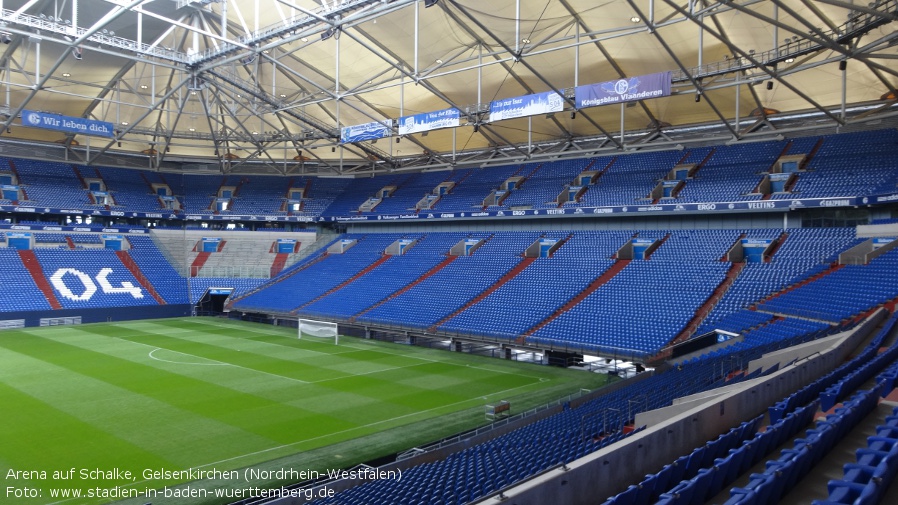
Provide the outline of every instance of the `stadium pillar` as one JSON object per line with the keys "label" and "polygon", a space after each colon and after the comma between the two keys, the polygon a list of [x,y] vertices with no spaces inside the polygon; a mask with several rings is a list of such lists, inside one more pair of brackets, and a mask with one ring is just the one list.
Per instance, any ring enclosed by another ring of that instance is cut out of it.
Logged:
{"label": "stadium pillar", "polygon": [[455,352],[462,352],[462,342],[453,340],[452,342],[453,346]]}
{"label": "stadium pillar", "polygon": [[504,355],[505,359],[510,360],[512,359],[512,349],[507,347],[505,348],[504,349]]}

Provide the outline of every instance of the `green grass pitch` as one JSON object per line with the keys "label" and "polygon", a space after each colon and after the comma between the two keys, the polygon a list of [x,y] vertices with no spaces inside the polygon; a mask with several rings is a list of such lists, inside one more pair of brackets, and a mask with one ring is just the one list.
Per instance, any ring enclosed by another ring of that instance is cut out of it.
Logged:
{"label": "green grass pitch", "polygon": [[[273,488],[289,481],[276,473],[260,477],[245,469],[263,472],[289,469],[310,474],[347,467],[485,424],[483,405],[500,400],[510,400],[515,413],[584,388],[595,389],[608,380],[606,376],[422,348],[342,337],[338,346],[327,340],[297,339],[296,330],[220,319],[187,318],[5,331],[0,333],[0,502],[14,504],[90,504],[120,501],[126,504],[229,503],[246,496],[254,486]],[[191,469],[207,474],[167,474]]]}

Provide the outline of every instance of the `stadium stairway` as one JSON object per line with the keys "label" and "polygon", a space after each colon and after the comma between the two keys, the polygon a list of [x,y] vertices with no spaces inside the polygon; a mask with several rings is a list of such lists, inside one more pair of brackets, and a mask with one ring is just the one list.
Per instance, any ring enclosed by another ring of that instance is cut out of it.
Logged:
{"label": "stadium stairway", "polygon": [[693,317],[680,333],[671,342],[671,344],[677,344],[690,338],[708,315],[718,303],[726,294],[747,264],[743,262],[741,263],[733,263],[728,270],[725,277],[704,303],[704,304],[697,309]]}
{"label": "stadium stairway", "polygon": [[360,312],[354,315],[350,319],[350,321],[355,321],[355,319],[389,301],[401,295],[435,274],[453,262],[459,256],[449,256],[438,264],[426,272],[417,279]]}
{"label": "stadium stairway", "polygon": [[518,343],[524,343],[526,338],[550,323],[555,319],[575,306],[588,296],[610,280],[630,264],[631,260],[617,260],[611,266],[595,279],[585,288],[568,301],[552,314],[532,327],[517,339]]}
{"label": "stadium stairway", "polygon": [[[586,190],[581,194],[577,201],[579,202],[583,197],[583,195],[596,185],[596,184],[600,179],[614,164],[618,157],[614,157],[600,170],[599,170],[594,178],[594,184],[587,186]],[[593,170],[593,167],[600,158],[593,158],[581,172]],[[560,208],[564,207],[564,203],[560,203],[556,206]]]}
{"label": "stadium stairway", "polygon": [[[211,254],[210,252],[200,251],[194,259],[190,267],[190,272],[189,270],[190,277],[197,277],[199,272],[208,260]],[[227,241],[226,240],[222,240],[218,242],[217,251],[220,252],[224,247]],[[195,248],[200,246],[198,244]]]}
{"label": "stadium stairway", "polygon": [[360,278],[364,276],[384,263],[393,258],[391,255],[383,255],[372,263],[348,279],[317,297],[297,307],[290,312],[295,314],[303,308],[316,302],[340,290]]}
{"label": "stadium stairway", "polygon": [[211,253],[204,251],[200,251],[194,259],[190,267],[190,277],[197,277],[199,271],[207,261]]}
{"label": "stadium stairway", "polygon": [[[11,172],[15,177],[17,181],[22,181],[21,176],[18,171],[15,163],[13,159],[9,158],[7,161]],[[26,201],[29,199],[28,197],[26,188],[20,184],[19,190],[22,196],[22,200]],[[19,205],[19,200],[11,201],[15,205]]]}
{"label": "stadium stairway", "polygon": [[114,251],[121,262],[130,272],[144,289],[155,299],[158,304],[162,305],[166,305],[167,303],[159,293],[157,292],[152,284],[141,271],[139,267],[127,251]]}
{"label": "stadium stairway", "polygon": [[19,250],[18,253],[23,265],[29,272],[38,287],[44,295],[51,307],[55,310],[61,309],[62,305],[55,296],[52,288],[47,280],[42,268],[33,250]]}
{"label": "stadium stairway", "polygon": [[88,185],[83,175],[77,166],[73,164],[71,166],[76,176],[80,182],[83,189],[87,190],[88,189]]}
{"label": "stadium stairway", "polygon": [[532,257],[524,257],[521,261],[502,276],[497,281],[461,307],[440,320],[428,329],[429,332],[435,332],[438,327],[487,297],[519,274],[534,262],[538,258]]}
{"label": "stadium stairway", "polygon": [[289,255],[288,253],[276,253],[275,257],[272,263],[270,270],[270,277],[272,278],[277,276],[283,269],[285,265]]}
{"label": "stadium stairway", "polygon": [[[774,162],[780,158],[788,154],[793,141],[789,140],[783,148],[779,155],[775,158]],[[762,176],[762,180],[758,182],[753,191],[753,193],[760,193],[760,188],[764,179]],[[769,193],[762,196],[760,200],[770,200],[774,193]],[[770,173],[772,173],[772,166],[766,170]]]}
{"label": "stadium stairway", "polygon": [[775,254],[783,245],[788,238],[789,234],[784,231],[774,242],[772,248],[768,254],[764,258],[764,262],[769,263],[772,259]]}

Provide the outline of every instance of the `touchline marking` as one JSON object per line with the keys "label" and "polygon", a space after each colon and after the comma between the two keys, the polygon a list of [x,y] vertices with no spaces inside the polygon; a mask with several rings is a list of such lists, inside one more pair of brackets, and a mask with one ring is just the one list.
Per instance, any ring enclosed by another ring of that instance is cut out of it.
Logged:
{"label": "touchline marking", "polygon": [[[421,410],[411,413],[343,430],[312,438],[257,451],[193,467],[197,469],[216,465],[244,458],[282,449],[317,440],[370,427],[429,412],[470,402],[480,402],[482,398],[478,397],[443,405],[429,409]],[[491,393],[488,395],[500,395],[525,387],[531,386],[533,384],[528,384],[504,390]]]}
{"label": "touchline marking", "polygon": [[[182,365],[216,366],[229,365],[228,363],[201,357],[178,351],[160,348],[157,348],[149,352],[148,356],[152,359],[163,362]],[[166,350],[164,351],[173,352],[194,358],[205,359],[211,361],[216,361],[213,363],[205,363],[183,362],[167,360],[154,356],[155,351]]]}

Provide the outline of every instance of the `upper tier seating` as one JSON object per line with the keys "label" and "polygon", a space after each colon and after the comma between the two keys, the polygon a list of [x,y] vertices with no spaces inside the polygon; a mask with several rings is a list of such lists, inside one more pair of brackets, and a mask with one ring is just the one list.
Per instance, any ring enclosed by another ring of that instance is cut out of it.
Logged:
{"label": "upper tier seating", "polygon": [[[340,217],[357,215],[361,206],[385,187],[393,186],[396,190],[366,214],[405,214],[414,212],[416,204],[442,182],[454,182],[456,186],[437,200],[428,213],[455,213],[518,208],[550,209],[558,207],[556,198],[585,169],[603,173],[598,182],[587,187],[577,201],[566,202],[562,207],[623,206],[651,203],[650,192],[678,164],[701,164],[699,169],[674,198],[663,198],[660,203],[689,203],[864,196],[898,191],[896,153],[898,131],[893,129],[755,143],[693,148],[683,151],[643,152],[559,161],[539,161],[484,168],[471,168],[359,178],[283,177],[256,175],[168,174],[128,169],[81,167],[55,162],[0,158],[0,171],[18,174],[18,181],[27,196],[19,205],[70,209],[104,208],[91,202],[84,180],[100,178],[115,201],[116,211],[157,212],[162,206],[151,184],[167,184],[187,214],[288,215]],[[780,155],[808,155],[811,159],[788,192],[763,195],[755,192]],[[484,205],[484,201],[510,177],[519,177],[524,180],[498,205]],[[305,189],[301,211],[288,210],[284,206],[288,188]],[[212,204],[222,186],[232,187],[235,191],[228,210],[217,211]]]}

